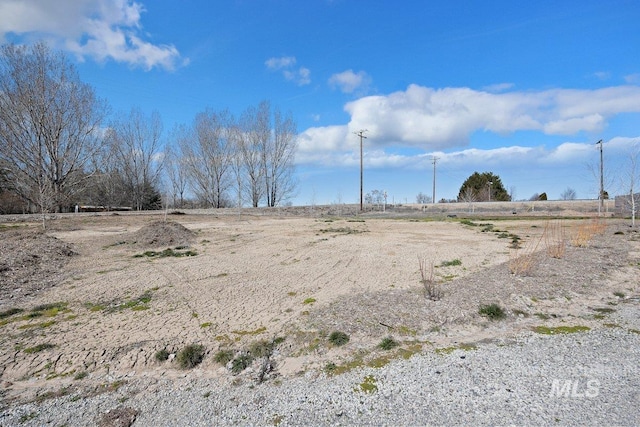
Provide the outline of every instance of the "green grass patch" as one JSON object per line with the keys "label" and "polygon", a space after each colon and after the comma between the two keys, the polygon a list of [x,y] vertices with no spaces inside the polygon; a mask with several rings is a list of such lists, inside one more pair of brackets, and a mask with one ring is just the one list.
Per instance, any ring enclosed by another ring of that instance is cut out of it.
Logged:
{"label": "green grass patch", "polygon": [[[162,251],[155,251],[151,250],[132,256],[135,258],[140,258],[144,257],[153,258],[176,257],[178,258],[183,257],[187,257],[196,256],[197,252],[194,250],[178,250],[178,248],[175,250],[171,248],[168,248]],[[183,246],[179,248],[184,249]]]}
{"label": "green grass patch", "polygon": [[204,358],[205,351],[204,346],[197,344],[193,344],[185,347],[176,354],[176,360],[179,366],[183,369],[189,369],[193,368],[202,362]]}
{"label": "green grass patch", "polygon": [[219,350],[214,356],[214,358],[215,362],[225,366],[232,360],[233,360],[235,354],[233,350]]}
{"label": "green grass patch", "polygon": [[462,263],[460,259],[454,259],[449,261],[444,261],[439,265],[442,267],[458,266],[462,265]]}
{"label": "green grass patch", "polygon": [[18,308],[11,308],[4,311],[0,312],[0,319],[4,319],[15,315],[24,312],[24,309]]}
{"label": "green grass patch", "polygon": [[346,333],[339,331],[334,331],[329,335],[328,340],[332,345],[337,346],[342,346],[348,343],[350,338],[349,337]]}
{"label": "green grass patch", "polygon": [[602,314],[609,314],[614,312],[617,310],[610,308],[593,308],[592,310]]}
{"label": "green grass patch", "polygon": [[399,343],[396,341],[391,337],[386,337],[382,339],[382,340],[378,345],[378,347],[384,350],[391,350],[399,346]]}
{"label": "green grass patch", "polygon": [[234,374],[239,374],[251,365],[253,361],[253,357],[249,354],[245,353],[240,355],[233,359],[232,363],[231,372]]}
{"label": "green grass patch", "polygon": [[365,376],[363,382],[359,384],[360,385],[353,390],[359,392],[370,394],[374,393],[378,391],[377,382],[374,376],[370,375]]}
{"label": "green grass patch", "polygon": [[46,328],[56,324],[56,321],[52,320],[48,321],[39,323],[22,325],[17,328],[19,329],[23,329],[42,328]]}
{"label": "green grass patch", "polygon": [[334,228],[320,229],[319,231],[322,233],[333,233],[349,235],[350,234],[357,234],[362,233],[362,231],[355,229],[350,228],[352,227],[337,227],[339,228]]}
{"label": "green grass patch", "polygon": [[538,326],[532,329],[535,332],[541,334],[549,335],[560,334],[566,334],[582,332],[589,331],[591,328],[584,326],[577,325],[579,326],[562,326],[556,327]]}
{"label": "green grass patch", "polygon": [[258,335],[265,332],[268,329],[265,327],[261,327],[255,330],[239,330],[231,331],[231,333],[242,336],[251,335]]}
{"label": "green grass patch", "polygon": [[169,359],[169,352],[165,349],[161,349],[155,353],[154,358],[157,360],[155,361],[163,362]]}
{"label": "green grass patch", "polygon": [[25,353],[31,354],[38,353],[42,351],[56,347],[54,344],[48,343],[42,343],[44,344],[39,344],[33,347],[26,348],[22,351]]}
{"label": "green grass patch", "polygon": [[487,317],[491,320],[500,320],[506,318],[506,314],[504,310],[497,304],[493,303],[494,304],[485,305],[481,306],[478,313]]}
{"label": "green grass patch", "polygon": [[317,299],[309,297],[311,298],[306,298],[303,302],[303,304],[308,305],[308,304],[312,304],[316,302],[316,300]]}

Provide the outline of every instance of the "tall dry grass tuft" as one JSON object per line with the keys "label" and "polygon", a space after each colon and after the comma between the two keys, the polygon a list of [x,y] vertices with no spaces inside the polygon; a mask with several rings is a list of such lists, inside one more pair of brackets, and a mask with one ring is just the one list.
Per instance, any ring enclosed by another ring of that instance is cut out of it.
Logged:
{"label": "tall dry grass tuft", "polygon": [[559,259],[563,257],[566,251],[567,239],[566,229],[560,220],[555,221],[547,221],[543,234],[544,242],[547,254],[551,257]]}
{"label": "tall dry grass tuft", "polygon": [[581,223],[572,231],[571,240],[572,246],[585,248],[589,246],[594,237],[604,233],[606,229],[606,224],[598,218],[595,218],[590,220],[586,220]]}
{"label": "tall dry grass tuft", "polygon": [[437,301],[441,299],[442,295],[442,291],[439,288],[437,283],[435,279],[434,266],[433,261],[427,261],[427,259],[423,257],[418,257],[419,263],[419,267],[421,278],[421,283],[423,284],[425,297],[433,301]]}
{"label": "tall dry grass tuft", "polygon": [[539,262],[539,257],[538,248],[543,237],[534,238],[527,240],[525,244],[519,248],[511,250],[508,265],[509,269],[512,274],[524,276],[531,274]]}

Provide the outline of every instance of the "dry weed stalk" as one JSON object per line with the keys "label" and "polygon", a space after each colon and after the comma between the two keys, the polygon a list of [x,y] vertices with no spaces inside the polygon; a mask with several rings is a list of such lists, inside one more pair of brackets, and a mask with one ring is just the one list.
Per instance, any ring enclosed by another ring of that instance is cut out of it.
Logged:
{"label": "dry weed stalk", "polygon": [[606,224],[598,219],[596,218],[589,221],[585,221],[579,224],[573,232],[571,239],[571,243],[573,246],[587,248],[592,240],[596,235],[603,234],[606,228]]}
{"label": "dry weed stalk", "polygon": [[437,301],[441,299],[442,293],[435,279],[434,264],[432,260],[428,262],[425,257],[418,257],[419,263],[419,268],[421,276],[421,283],[423,284],[424,288],[425,297],[433,301]]}
{"label": "dry weed stalk", "polygon": [[531,273],[539,262],[538,252],[538,248],[543,237],[529,239],[524,246],[510,251],[510,257],[508,266],[511,273],[517,275],[527,275]]}
{"label": "dry weed stalk", "polygon": [[543,236],[547,253],[550,257],[559,259],[564,256],[566,249],[567,238],[565,229],[560,220],[556,221],[548,221],[545,225]]}

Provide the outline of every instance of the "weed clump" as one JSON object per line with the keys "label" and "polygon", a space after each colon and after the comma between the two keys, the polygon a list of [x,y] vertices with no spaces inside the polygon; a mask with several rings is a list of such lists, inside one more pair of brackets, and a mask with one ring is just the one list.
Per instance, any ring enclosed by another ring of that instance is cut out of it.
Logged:
{"label": "weed clump", "polygon": [[232,359],[233,361],[234,352],[231,350],[220,350],[215,354],[214,358],[215,362],[220,364],[223,365],[227,365]]}
{"label": "weed clump", "polygon": [[335,346],[342,346],[349,342],[349,337],[346,333],[338,331],[335,331],[330,334],[328,338],[329,342]]}
{"label": "weed clump", "polygon": [[391,337],[385,337],[378,346],[380,348],[384,350],[390,350],[398,346],[400,344]]}
{"label": "weed clump", "polygon": [[479,314],[486,316],[491,320],[500,320],[505,318],[506,314],[504,310],[497,304],[493,303],[494,304],[485,305],[481,306],[479,310]]}
{"label": "weed clump", "polygon": [[203,346],[198,344],[193,344],[187,346],[177,353],[176,358],[179,365],[182,369],[189,369],[193,368],[202,362],[203,358],[204,358],[205,350]]}
{"label": "weed clump", "polygon": [[169,359],[169,352],[165,349],[160,349],[162,350],[157,351],[154,356],[157,361],[159,362],[163,362]]}
{"label": "weed clump", "polygon": [[232,362],[231,371],[234,374],[238,374],[243,371],[250,366],[253,361],[253,357],[247,353],[243,353],[235,358]]}

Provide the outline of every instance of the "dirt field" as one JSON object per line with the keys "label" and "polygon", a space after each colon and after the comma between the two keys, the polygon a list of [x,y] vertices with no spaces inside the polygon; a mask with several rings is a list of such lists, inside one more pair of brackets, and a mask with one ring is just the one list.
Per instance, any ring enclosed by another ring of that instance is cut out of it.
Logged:
{"label": "dirt field", "polygon": [[[428,221],[412,218],[323,218],[192,215],[147,215],[97,215],[82,214],[49,221],[46,234],[38,222],[0,224],[0,370],[5,399],[32,397],[70,386],[96,388],[123,377],[192,375],[233,380],[253,380],[256,374],[284,377],[379,361],[384,357],[404,357],[416,352],[471,345],[484,340],[504,340],[537,326],[566,326],[607,327],[607,314],[619,304],[640,304],[640,236],[621,219],[589,220],[513,219],[465,222],[455,219]],[[215,359],[220,350],[230,350],[235,356],[264,340],[277,342],[265,369],[259,360],[237,377]],[[175,355],[188,344],[201,344],[205,351],[202,363],[188,372],[178,367]],[[427,277],[432,273],[442,298],[435,301],[425,296],[420,267],[421,260]],[[495,303],[506,310],[506,319],[494,322],[479,313],[480,306]],[[333,331],[345,332],[350,338],[345,346],[333,346],[326,337]],[[376,346],[387,336],[401,344],[394,353],[385,353]],[[169,361],[156,360],[158,351],[167,350]],[[516,266],[526,270],[512,274]]]}

